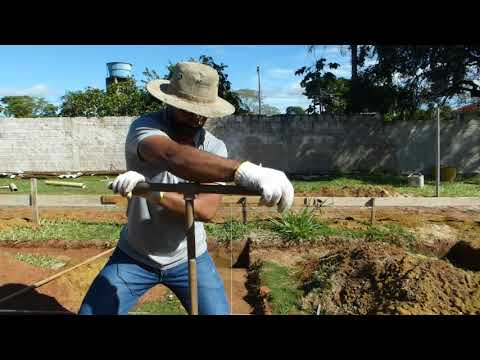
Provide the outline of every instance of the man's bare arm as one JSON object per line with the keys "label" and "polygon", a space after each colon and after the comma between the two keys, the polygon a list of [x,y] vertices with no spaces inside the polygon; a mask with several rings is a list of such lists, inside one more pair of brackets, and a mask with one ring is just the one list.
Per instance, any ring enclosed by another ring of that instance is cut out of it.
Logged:
{"label": "man's bare arm", "polygon": [[[199,194],[195,196],[194,211],[194,217],[196,221],[208,222],[213,219],[220,205],[222,197],[220,194]],[[160,201],[160,196],[156,196],[155,199],[149,198],[149,200],[161,205],[174,214],[183,217],[185,214],[185,203],[183,195],[175,193],[164,193],[163,197]]]}
{"label": "man's bare arm", "polygon": [[165,136],[150,136],[145,139],[139,144],[138,151],[143,160],[153,163],[161,159],[167,162],[169,171],[173,174],[184,179],[203,183],[220,181],[225,182],[233,181],[235,171],[241,163],[238,161],[224,158],[195,148],[187,145],[183,145],[176,142]]}

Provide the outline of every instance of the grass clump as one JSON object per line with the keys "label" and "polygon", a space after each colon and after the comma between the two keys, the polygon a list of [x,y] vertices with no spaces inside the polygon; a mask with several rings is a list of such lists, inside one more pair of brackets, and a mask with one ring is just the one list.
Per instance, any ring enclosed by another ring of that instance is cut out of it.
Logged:
{"label": "grass clump", "polygon": [[260,273],[261,285],[266,286],[269,290],[266,301],[267,300],[273,314],[297,314],[301,313],[299,303],[303,293],[299,288],[291,269],[269,261],[264,261]]}
{"label": "grass clump", "polygon": [[333,274],[337,271],[340,260],[339,256],[334,256],[321,259],[319,259],[317,266],[313,272],[303,281],[303,289],[307,294],[314,289],[317,291],[326,291],[332,288],[331,278]]}
{"label": "grass clump", "polygon": [[208,235],[220,242],[227,242],[231,240],[240,240],[244,238],[250,231],[255,224],[251,222],[247,224],[244,224],[240,221],[232,219],[222,224],[218,224],[210,223],[204,224],[205,229]]}
{"label": "grass clump", "polygon": [[334,237],[350,239],[364,239],[368,241],[379,241],[386,242],[409,249],[413,246],[416,239],[415,234],[407,229],[398,224],[376,225],[372,225],[367,222],[360,222],[361,227],[356,229],[332,226],[322,221],[316,217],[313,210],[305,208],[299,212],[290,212],[285,214],[279,219],[269,219],[269,225],[262,226],[277,234],[288,243],[297,244],[308,242],[315,242],[321,239],[328,239]]}
{"label": "grass clump", "polygon": [[109,222],[93,223],[84,221],[63,219],[65,220],[41,220],[39,228],[34,228],[30,226],[17,227],[0,230],[0,240],[19,241],[36,241],[59,240],[79,240],[83,241],[100,240],[111,242],[117,241],[122,224],[114,222]]}
{"label": "grass clump", "polygon": [[293,212],[288,212],[282,216],[279,220],[275,219],[270,219],[270,230],[274,231],[287,241],[295,243],[301,243],[315,238],[320,234],[327,234],[331,232],[327,225],[318,220],[315,216],[312,210],[306,208],[297,213]]}
{"label": "grass clump", "polygon": [[65,265],[65,263],[59,260],[54,257],[45,255],[41,255],[27,254],[18,253],[14,256],[16,260],[24,262],[34,266],[39,267],[51,269],[57,269]]}
{"label": "grass clump", "polygon": [[142,304],[137,306],[134,312],[143,313],[147,313],[153,315],[187,315],[187,313],[183,307],[180,301],[173,294],[169,294],[159,301],[155,301]]}
{"label": "grass clump", "polygon": [[368,225],[366,230],[360,231],[359,234],[361,237],[365,237],[369,241],[380,241],[390,243],[404,248],[408,250],[412,249],[415,242],[416,238],[415,234],[402,226],[397,224],[389,224],[382,226]]}

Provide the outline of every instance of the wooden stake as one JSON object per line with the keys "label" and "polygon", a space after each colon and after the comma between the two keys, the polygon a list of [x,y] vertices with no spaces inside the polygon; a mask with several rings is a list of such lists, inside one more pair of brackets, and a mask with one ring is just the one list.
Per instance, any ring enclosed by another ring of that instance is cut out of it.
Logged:
{"label": "wooden stake", "polygon": [[246,224],[247,222],[247,199],[246,197],[242,197],[238,202],[241,204],[242,208],[242,212],[243,224]]}
{"label": "wooden stake", "polygon": [[375,221],[375,198],[372,198],[371,216],[371,225],[373,225]]}
{"label": "wooden stake", "polygon": [[35,178],[31,178],[31,187],[30,200],[30,204],[32,208],[32,219],[34,223],[36,226],[40,226],[40,222],[38,209],[37,194],[37,179]]}
{"label": "wooden stake", "polygon": [[190,315],[198,315],[198,292],[197,277],[196,254],[195,229],[194,218],[194,196],[192,195],[184,194],[184,197],[186,209],[185,216],[186,224],[187,246],[188,265],[189,285],[190,311]]}

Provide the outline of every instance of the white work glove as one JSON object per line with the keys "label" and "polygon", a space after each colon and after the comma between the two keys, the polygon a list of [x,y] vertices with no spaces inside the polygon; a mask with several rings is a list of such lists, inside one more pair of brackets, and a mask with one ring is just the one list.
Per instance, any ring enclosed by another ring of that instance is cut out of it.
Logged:
{"label": "white work glove", "polygon": [[138,183],[146,181],[145,177],[141,174],[137,172],[133,171],[128,171],[128,172],[118,175],[113,182],[112,187],[113,193],[120,193],[123,197],[127,196],[130,197],[133,190]]}
{"label": "white work glove", "polygon": [[259,191],[261,194],[260,205],[272,206],[277,205],[277,210],[280,212],[287,210],[291,207],[294,199],[294,189],[291,183],[286,176],[284,172],[269,168],[265,168],[247,161],[242,163],[236,171],[234,180],[236,184],[244,187],[250,190]]}

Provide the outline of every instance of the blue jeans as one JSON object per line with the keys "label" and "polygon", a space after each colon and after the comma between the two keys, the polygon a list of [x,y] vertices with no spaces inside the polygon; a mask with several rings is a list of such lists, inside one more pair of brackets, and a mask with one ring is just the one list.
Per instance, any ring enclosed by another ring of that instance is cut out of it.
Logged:
{"label": "blue jeans", "polygon": [[[188,266],[187,262],[166,270],[160,270],[141,263],[131,258],[117,247],[107,263],[95,279],[87,293],[78,313],[82,315],[126,315],[146,292],[157,284],[162,284],[166,286],[178,297],[185,309],[189,312],[190,306],[188,283]],[[229,308],[222,279],[219,275],[209,254],[206,250],[201,256],[197,257],[198,307],[200,315],[229,315]]]}

